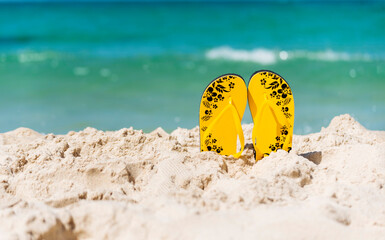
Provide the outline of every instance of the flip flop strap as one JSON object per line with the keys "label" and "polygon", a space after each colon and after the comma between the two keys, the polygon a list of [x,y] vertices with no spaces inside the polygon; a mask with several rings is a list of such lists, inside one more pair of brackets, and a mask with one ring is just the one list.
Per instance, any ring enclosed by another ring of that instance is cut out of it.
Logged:
{"label": "flip flop strap", "polygon": [[[256,121],[253,122],[256,123],[261,123],[261,121],[262,115],[266,107],[269,107],[273,113],[274,113],[273,107],[272,107],[270,102],[265,98],[262,104],[262,105],[258,111]],[[253,139],[255,146],[257,142],[256,135],[256,129],[258,129],[254,127],[252,133],[252,141]],[[277,124],[282,127],[282,124],[279,122],[277,117],[276,114],[272,114]],[[286,145],[286,140],[285,143]]]}
{"label": "flip flop strap", "polygon": [[239,137],[240,142],[241,146],[241,147],[240,151],[233,155],[234,158],[239,158],[241,155],[244,149],[244,137],[242,128],[241,123],[241,119],[239,116],[238,112],[232,102],[231,97],[230,99],[230,103],[231,109],[233,114],[232,114],[234,119],[236,130]]}
{"label": "flip flop strap", "polygon": [[234,121],[237,133],[237,136],[239,136],[241,147],[240,151],[232,155],[233,157],[238,158],[240,157],[244,149],[244,137],[242,128],[241,124],[241,120],[239,115],[238,112],[233,104],[232,98],[230,96],[229,103],[220,113],[217,117],[208,127],[203,137],[206,139],[208,134],[210,133],[212,128],[221,117],[227,110],[229,108],[230,108]]}

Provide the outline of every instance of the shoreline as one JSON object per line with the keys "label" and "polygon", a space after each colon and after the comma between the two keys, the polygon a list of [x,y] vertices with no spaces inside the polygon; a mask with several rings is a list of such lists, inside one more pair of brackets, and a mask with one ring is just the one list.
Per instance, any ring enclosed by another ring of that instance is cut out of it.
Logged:
{"label": "shoreline", "polygon": [[293,135],[293,150],[289,153],[281,150],[255,163],[251,142],[252,124],[243,125],[246,147],[240,159],[209,152],[199,152],[199,128],[187,129],[178,128],[169,134],[160,128],[148,133],[130,128],[105,132],[90,128],[64,135],[40,134],[30,129],[20,128],[10,132],[0,134],[0,197],[0,238],[65,239],[180,239],[256,238],[281,239],[323,239],[327,238],[382,239],[385,233],[385,212],[382,207],[385,199],[385,131],[369,131],[348,115],[341,115],[334,118],[327,127],[316,133],[305,135]]}

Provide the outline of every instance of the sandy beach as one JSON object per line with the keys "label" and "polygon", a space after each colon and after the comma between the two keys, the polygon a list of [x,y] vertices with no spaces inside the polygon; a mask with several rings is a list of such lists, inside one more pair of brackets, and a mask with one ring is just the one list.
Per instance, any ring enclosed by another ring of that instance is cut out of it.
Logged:
{"label": "sandy beach", "polygon": [[21,128],[0,135],[0,239],[257,239],[384,239],[385,232],[385,132],[369,131],[348,115],[342,115],[334,118],[329,125],[317,133],[306,135],[294,135],[293,150],[289,153],[279,150],[255,164],[250,136],[253,125],[243,125],[247,146],[240,159],[199,151],[199,129],[176,129],[170,135],[160,128],[148,134],[130,128],[109,132],[105,132],[90,128],[64,135],[40,134],[30,129]]}

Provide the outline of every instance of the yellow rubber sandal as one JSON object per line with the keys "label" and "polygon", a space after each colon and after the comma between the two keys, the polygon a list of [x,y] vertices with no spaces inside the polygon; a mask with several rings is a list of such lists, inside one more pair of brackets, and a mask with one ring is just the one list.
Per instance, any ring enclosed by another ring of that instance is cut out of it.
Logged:
{"label": "yellow rubber sandal", "polygon": [[[201,151],[214,151],[223,155],[232,155],[236,158],[240,157],[244,148],[244,139],[241,122],[247,103],[247,87],[242,77],[234,74],[226,74],[212,81],[206,88],[201,98],[199,118],[200,134],[200,141]],[[237,152],[237,137],[239,137],[241,147],[240,151]]]}
{"label": "yellow rubber sandal", "polygon": [[253,143],[255,151],[255,156],[257,161],[268,155],[272,152],[281,149],[288,151],[291,151],[294,121],[294,100],[293,95],[288,83],[279,75],[270,71],[262,70],[254,73],[251,77],[248,86],[248,98],[250,109],[254,124],[252,135]]}

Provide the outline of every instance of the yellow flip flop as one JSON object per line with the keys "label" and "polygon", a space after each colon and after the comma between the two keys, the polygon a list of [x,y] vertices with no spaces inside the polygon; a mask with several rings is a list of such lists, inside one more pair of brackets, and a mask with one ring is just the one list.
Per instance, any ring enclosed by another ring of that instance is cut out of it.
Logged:
{"label": "yellow flip flop", "polygon": [[[247,103],[247,87],[242,77],[234,74],[227,74],[219,77],[212,81],[206,88],[201,98],[199,118],[200,134],[200,141],[201,151],[214,151],[223,155],[232,155],[236,158],[239,158],[244,148],[244,139],[241,122]],[[239,137],[241,147],[240,151],[237,152],[237,137]]]}
{"label": "yellow flip flop", "polygon": [[254,73],[251,77],[248,86],[248,100],[254,124],[252,135],[253,143],[255,151],[255,156],[257,161],[279,149],[290,151],[292,146],[292,141],[294,121],[294,100],[293,95],[288,83],[279,75],[271,71],[262,70]]}

